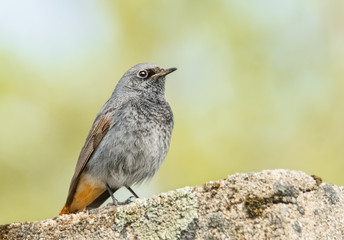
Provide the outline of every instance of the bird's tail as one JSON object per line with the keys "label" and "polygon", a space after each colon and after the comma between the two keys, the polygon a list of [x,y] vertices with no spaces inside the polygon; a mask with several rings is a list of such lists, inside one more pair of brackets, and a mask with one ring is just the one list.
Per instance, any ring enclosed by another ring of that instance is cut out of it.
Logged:
{"label": "bird's tail", "polygon": [[[60,211],[59,215],[67,214],[76,213],[83,210],[86,207],[90,209],[95,208],[97,208],[109,198],[110,196],[107,190],[106,190],[95,199],[90,204],[89,202],[85,203],[84,201],[80,202],[83,204],[79,205],[81,204],[78,205],[72,202],[72,204],[70,205],[65,204],[61,211]],[[117,189],[113,189],[114,193]]]}
{"label": "bird's tail", "polygon": [[69,209],[65,204],[64,206],[60,212],[59,215],[68,214],[70,214],[71,213]]}

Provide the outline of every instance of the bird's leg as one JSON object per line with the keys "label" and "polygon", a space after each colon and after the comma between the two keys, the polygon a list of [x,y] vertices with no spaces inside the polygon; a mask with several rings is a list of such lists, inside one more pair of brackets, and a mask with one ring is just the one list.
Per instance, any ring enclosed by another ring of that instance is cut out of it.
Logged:
{"label": "bird's leg", "polygon": [[[118,206],[119,205],[125,205],[130,203],[133,202],[133,196],[129,197],[128,199],[123,202],[120,202],[114,197],[113,192],[108,184],[106,184],[106,188],[108,192],[111,197],[113,202],[112,205]],[[139,198],[137,194],[129,187],[125,187],[134,195],[135,198]]]}
{"label": "bird's leg", "polygon": [[106,188],[108,192],[112,199],[113,203],[114,206],[120,205],[119,204],[118,200],[114,197],[113,193],[109,185],[107,184],[106,183]]}
{"label": "bird's leg", "polygon": [[[113,202],[112,205],[116,206],[121,205],[125,205],[130,203],[133,202],[132,196],[128,198],[128,199],[123,202],[120,202],[114,197],[113,192],[109,185],[107,184],[106,183],[106,188],[108,192],[111,197]],[[136,197],[134,198],[138,198],[138,195],[129,187],[126,188]]]}
{"label": "bird's leg", "polygon": [[125,187],[133,194],[135,198],[139,198],[139,196],[128,186]]}
{"label": "bird's leg", "polygon": [[129,197],[128,199],[123,202],[118,202],[119,205],[123,205],[128,204],[132,202],[133,202],[133,198],[139,198],[139,197],[130,187],[126,186],[126,187],[134,196]]}

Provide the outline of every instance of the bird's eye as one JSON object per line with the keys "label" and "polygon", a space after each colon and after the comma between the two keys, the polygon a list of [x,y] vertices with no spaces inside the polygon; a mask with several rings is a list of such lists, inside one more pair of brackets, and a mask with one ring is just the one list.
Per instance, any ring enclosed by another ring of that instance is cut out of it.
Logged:
{"label": "bird's eye", "polygon": [[138,77],[141,78],[145,78],[149,75],[148,74],[147,70],[140,70],[138,73]]}

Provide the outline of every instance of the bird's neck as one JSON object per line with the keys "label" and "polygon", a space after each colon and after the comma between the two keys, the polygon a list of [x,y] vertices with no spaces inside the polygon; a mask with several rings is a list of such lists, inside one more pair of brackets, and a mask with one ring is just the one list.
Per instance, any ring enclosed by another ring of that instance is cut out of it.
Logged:
{"label": "bird's neck", "polygon": [[142,98],[149,99],[153,101],[156,100],[158,101],[165,100],[165,90],[161,88],[157,89],[156,89],[148,91],[144,91],[140,92],[139,96]]}

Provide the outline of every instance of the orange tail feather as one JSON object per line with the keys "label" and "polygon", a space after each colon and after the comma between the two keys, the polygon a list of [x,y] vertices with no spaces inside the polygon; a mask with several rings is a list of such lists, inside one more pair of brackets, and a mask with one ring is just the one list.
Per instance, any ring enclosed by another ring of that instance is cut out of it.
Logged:
{"label": "orange tail feather", "polygon": [[60,212],[59,215],[68,214],[72,213],[70,212],[68,207],[65,205],[64,206]]}
{"label": "orange tail feather", "polygon": [[81,177],[73,197],[73,201],[69,204],[64,206],[61,211],[59,215],[75,213],[82,211],[84,209],[100,196],[105,191],[106,191],[105,185],[97,179],[96,179],[89,175],[85,174],[81,176]]}

